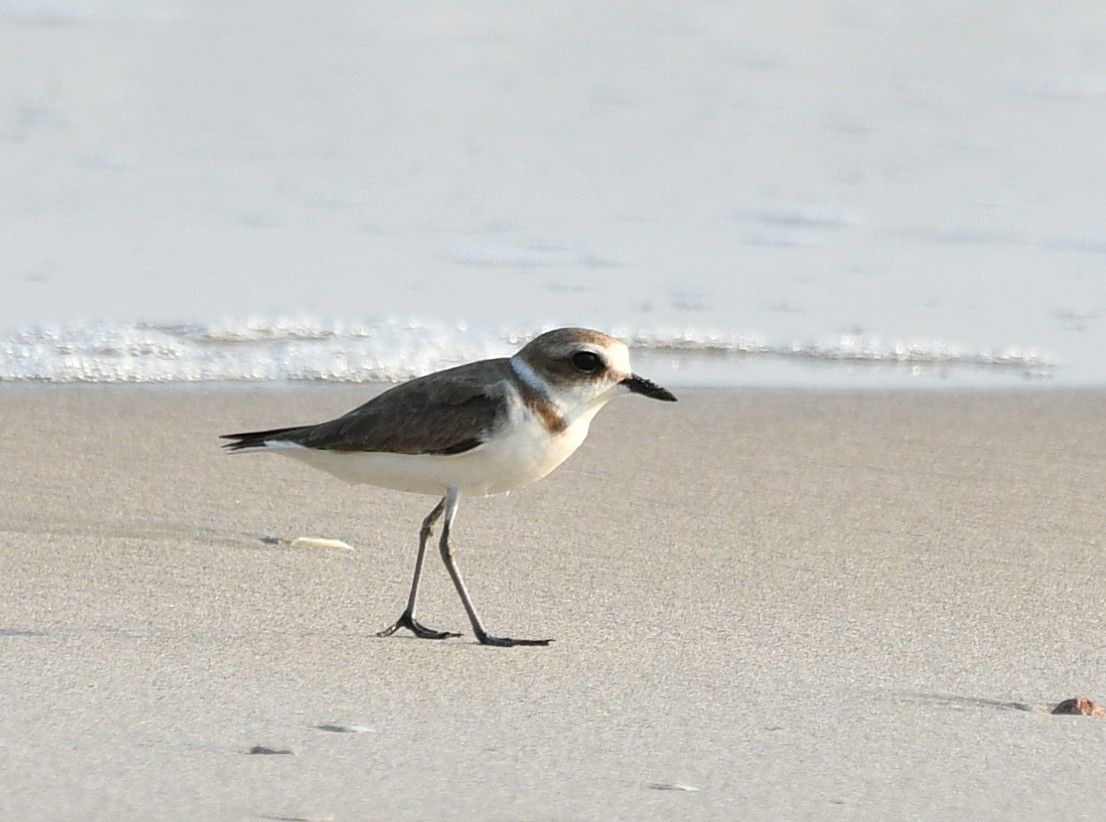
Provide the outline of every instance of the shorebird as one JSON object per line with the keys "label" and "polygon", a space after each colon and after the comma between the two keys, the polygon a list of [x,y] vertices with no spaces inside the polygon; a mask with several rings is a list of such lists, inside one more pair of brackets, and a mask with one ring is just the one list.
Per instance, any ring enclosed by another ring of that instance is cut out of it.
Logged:
{"label": "shorebird", "polygon": [[237,452],[266,451],[291,457],[346,481],[441,497],[422,523],[414,574],[406,607],[396,622],[376,635],[389,636],[404,627],[423,639],[444,639],[461,634],[428,628],[416,620],[415,612],[425,552],[437,520],[444,519],[438,549],[480,644],[499,646],[546,645],[551,641],[492,636],[486,631],[464,584],[451,543],[451,529],[462,497],[496,495],[522,488],[548,475],[580,447],[597,412],[616,395],[634,393],[662,401],[676,401],[674,394],[631,371],[627,346],[619,339],[595,330],[564,328],[542,333],[509,358],[483,360],[436,372],[391,388],[343,416],[318,424],[223,435],[226,449]]}

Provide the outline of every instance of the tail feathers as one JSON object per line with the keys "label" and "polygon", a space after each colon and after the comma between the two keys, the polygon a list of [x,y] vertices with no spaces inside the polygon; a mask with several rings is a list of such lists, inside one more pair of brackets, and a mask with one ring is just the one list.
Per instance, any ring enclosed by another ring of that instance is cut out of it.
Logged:
{"label": "tail feathers", "polygon": [[223,444],[223,448],[231,452],[252,449],[260,449],[268,447],[271,443],[282,442],[293,444],[298,444],[298,435],[307,429],[303,427],[288,427],[269,430],[220,435],[221,439],[233,440]]}

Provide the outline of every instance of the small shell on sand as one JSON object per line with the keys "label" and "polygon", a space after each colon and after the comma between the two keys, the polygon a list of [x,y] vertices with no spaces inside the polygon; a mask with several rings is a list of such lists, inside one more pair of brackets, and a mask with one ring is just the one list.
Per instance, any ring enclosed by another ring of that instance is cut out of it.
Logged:
{"label": "small shell on sand", "polygon": [[300,547],[322,549],[336,549],[353,551],[353,547],[341,540],[325,538],[297,537],[290,542],[290,546],[294,548]]}
{"label": "small shell on sand", "polygon": [[1091,700],[1084,697],[1078,697],[1062,701],[1050,712],[1055,715],[1080,715],[1100,717],[1106,716],[1106,711],[1102,707]]}
{"label": "small shell on sand", "polygon": [[313,726],[320,730],[337,733],[372,733],[373,729],[367,726],[353,724],[333,723],[323,723]]}
{"label": "small shell on sand", "polygon": [[264,544],[286,546],[294,548],[335,549],[354,551],[353,547],[341,540],[327,538],[301,537],[292,538],[265,536],[260,539]]}
{"label": "small shell on sand", "polygon": [[699,788],[687,784],[663,782],[664,783],[650,783],[646,786],[652,790],[665,791],[698,792]]}

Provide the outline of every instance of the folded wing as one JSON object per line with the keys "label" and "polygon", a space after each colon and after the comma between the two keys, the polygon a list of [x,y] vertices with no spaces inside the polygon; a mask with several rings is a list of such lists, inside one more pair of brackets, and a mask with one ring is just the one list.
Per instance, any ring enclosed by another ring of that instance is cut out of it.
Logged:
{"label": "folded wing", "polygon": [[[229,442],[223,446],[231,451],[262,448],[291,444],[315,449],[354,452],[382,452],[404,454],[459,454],[479,446],[502,421],[509,365],[505,358],[461,366],[398,385],[342,416],[320,424],[223,435]],[[439,379],[448,373],[449,379]]]}

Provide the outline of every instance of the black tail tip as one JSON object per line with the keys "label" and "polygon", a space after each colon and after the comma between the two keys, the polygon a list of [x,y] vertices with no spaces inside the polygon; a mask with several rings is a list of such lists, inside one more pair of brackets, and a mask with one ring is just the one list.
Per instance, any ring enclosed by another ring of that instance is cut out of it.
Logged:
{"label": "black tail tip", "polygon": [[219,435],[220,439],[232,441],[222,443],[221,446],[225,451],[235,451],[253,447],[259,447],[264,445],[264,438],[254,433],[238,433],[234,434],[225,434]]}

